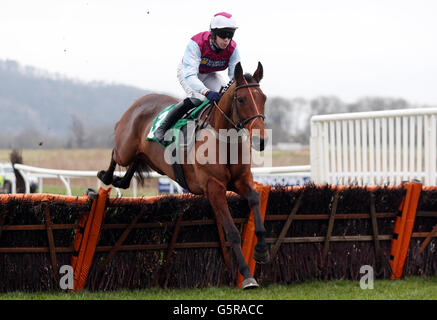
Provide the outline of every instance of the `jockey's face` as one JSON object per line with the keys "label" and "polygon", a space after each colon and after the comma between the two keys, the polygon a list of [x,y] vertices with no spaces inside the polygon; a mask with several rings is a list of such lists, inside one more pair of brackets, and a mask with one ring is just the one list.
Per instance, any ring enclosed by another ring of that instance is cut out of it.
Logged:
{"label": "jockey's face", "polygon": [[230,42],[231,42],[231,38],[222,38],[217,35],[215,41],[216,46],[221,49],[226,49]]}

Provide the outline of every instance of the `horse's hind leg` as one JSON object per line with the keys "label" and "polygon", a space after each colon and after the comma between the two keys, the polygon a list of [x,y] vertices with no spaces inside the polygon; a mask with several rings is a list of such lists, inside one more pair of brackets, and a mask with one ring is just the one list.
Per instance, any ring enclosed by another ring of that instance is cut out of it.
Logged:
{"label": "horse's hind leg", "polygon": [[227,240],[231,242],[233,248],[237,258],[240,272],[244,278],[242,288],[246,289],[258,287],[258,285],[251,273],[242,253],[241,244],[241,237],[239,232],[234,223],[228,207],[226,196],[226,188],[214,178],[209,178],[207,185],[207,196],[218,219],[224,228]]}
{"label": "horse's hind leg", "polygon": [[125,189],[129,188],[131,180],[137,168],[137,164],[138,158],[135,158],[135,159],[129,167],[127,171],[123,177],[114,177],[112,183],[113,187]]}
{"label": "horse's hind leg", "polygon": [[113,182],[113,174],[116,167],[116,163],[114,159],[114,151],[113,149],[111,156],[111,161],[108,170],[102,170],[98,172],[97,176],[104,184],[109,185]]}

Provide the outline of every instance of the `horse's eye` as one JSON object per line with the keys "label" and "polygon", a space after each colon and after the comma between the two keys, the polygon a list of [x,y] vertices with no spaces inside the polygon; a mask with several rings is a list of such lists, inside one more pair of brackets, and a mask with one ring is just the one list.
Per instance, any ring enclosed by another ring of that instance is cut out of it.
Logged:
{"label": "horse's eye", "polygon": [[243,98],[239,98],[237,99],[239,103],[244,103],[244,99]]}

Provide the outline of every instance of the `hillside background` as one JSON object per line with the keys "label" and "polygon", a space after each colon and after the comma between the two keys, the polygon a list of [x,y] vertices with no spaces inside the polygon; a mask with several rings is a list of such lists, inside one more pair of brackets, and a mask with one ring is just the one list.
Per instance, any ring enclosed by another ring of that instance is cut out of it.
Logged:
{"label": "hillside background", "polygon": [[[28,66],[23,66],[12,60],[0,60],[0,115],[2,129],[0,133],[0,149],[71,148],[112,148],[114,127],[126,109],[138,98],[151,92],[149,90],[120,84],[111,84],[100,82],[84,82]],[[292,98],[268,96],[266,104],[266,123],[268,128],[273,128],[273,145],[283,142],[308,144],[310,132],[310,116],[318,114],[322,114],[422,107],[433,107],[425,105],[414,105],[400,97],[363,97],[352,103],[347,103],[335,96],[321,96],[310,99],[299,97]],[[288,92],[283,95],[291,96]]]}

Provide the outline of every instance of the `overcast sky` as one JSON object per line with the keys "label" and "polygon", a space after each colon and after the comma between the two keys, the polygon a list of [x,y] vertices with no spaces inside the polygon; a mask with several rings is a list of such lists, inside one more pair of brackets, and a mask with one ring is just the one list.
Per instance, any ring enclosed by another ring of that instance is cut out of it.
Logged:
{"label": "overcast sky", "polygon": [[223,0],[209,1],[71,0],[40,0],[36,1],[0,0],[0,59],[12,59],[20,63],[86,81],[94,80],[127,84],[155,91],[165,91],[182,98],[184,94],[176,78],[176,67],[191,36],[199,32],[208,30],[211,17],[217,12],[226,11],[233,14],[239,26],[234,38],[239,46],[244,71],[253,73],[259,60],[264,66],[263,90],[268,96],[301,97],[312,98],[318,95],[335,95],[348,102],[367,95],[402,97],[413,103],[437,105],[437,1],[431,0],[345,0],[231,1]]}

